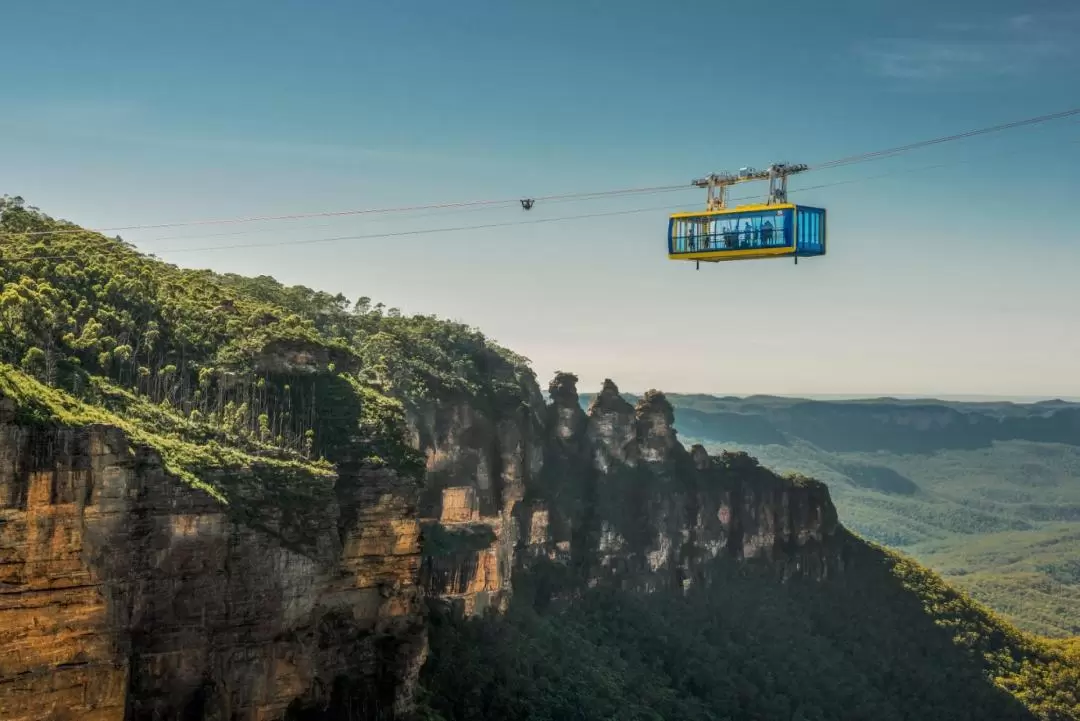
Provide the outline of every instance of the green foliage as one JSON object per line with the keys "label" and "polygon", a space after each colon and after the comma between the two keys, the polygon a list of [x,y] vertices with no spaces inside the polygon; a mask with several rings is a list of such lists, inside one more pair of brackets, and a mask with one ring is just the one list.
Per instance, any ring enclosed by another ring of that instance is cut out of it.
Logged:
{"label": "green foliage", "polygon": [[395,309],[384,312],[382,304],[372,306],[369,298],[360,298],[352,307],[343,295],[334,296],[300,286],[286,287],[266,276],[250,278],[230,274],[216,277],[223,285],[284,308],[306,319],[323,335],[351,345],[360,360],[362,379],[412,404],[444,398],[454,394],[470,396],[490,403],[515,407],[525,398],[523,384],[532,379],[527,360],[489,341],[477,330],[462,324],[423,315],[405,316]]}
{"label": "green foliage", "polygon": [[842,720],[959,719],[1080,719],[1080,675],[1076,645],[1037,641],[1013,629],[915,563],[853,540],[852,566],[844,575],[822,582],[796,580],[780,585],[764,570],[720,562],[714,586],[681,595],[666,593],[639,594],[600,585],[560,608],[543,611],[523,605],[517,595],[508,616],[461,620],[439,612],[433,618],[430,659],[421,674],[420,718],[460,721],[475,719],[755,719]]}
{"label": "green foliage", "polygon": [[1035,530],[981,535],[960,543],[955,537],[924,541],[909,547],[906,552],[925,563],[932,564],[948,581],[969,591],[973,597],[1013,619],[1024,629],[1050,636],[1066,636],[1080,634],[1080,578],[1076,576],[1077,560],[1080,556],[1080,531],[1075,524],[1047,524]]}
{"label": "green foliage", "polygon": [[[245,501],[246,485],[252,477],[258,476],[260,483],[270,484],[279,479],[283,485],[309,491],[301,500],[310,501],[312,497],[324,495],[332,488],[334,475],[329,464],[255,455],[255,448],[239,448],[219,442],[215,430],[175,416],[129,394],[104,386],[101,393],[110,400],[98,405],[86,403],[63,391],[51,388],[7,365],[0,364],[0,396],[14,402],[17,423],[28,426],[68,428],[102,425],[122,429],[131,442],[151,448],[160,453],[166,470],[223,502]],[[110,406],[123,410],[121,415],[110,411]]]}
{"label": "green foliage", "polygon": [[494,344],[473,328],[427,316],[408,317],[361,297],[357,302],[300,286],[287,287],[266,276],[251,278],[184,269],[138,253],[130,245],[52,218],[16,198],[4,196],[0,206],[0,353],[5,391],[18,402],[22,416],[72,426],[88,421],[118,425],[134,440],[161,451],[170,471],[228,501],[243,499],[246,511],[280,514],[304,504],[326,505],[331,468],[345,464],[384,464],[418,478],[424,462],[405,437],[406,408],[462,393],[493,406],[516,408],[526,400],[532,379],[526,360]]}
{"label": "green foliage", "polygon": [[[940,451],[932,455],[828,453],[799,440],[788,446],[746,446],[768,466],[792,469],[827,480],[842,522],[865,537],[902,550],[941,573],[1030,632],[1056,636],[1080,634],[1080,582],[1061,570],[1080,561],[1080,524],[1040,510],[1037,516],[1032,507],[1054,507],[1059,515],[1080,503],[1080,489],[1074,479],[1080,476],[1080,449],[1024,441],[998,442],[988,449]],[[887,468],[918,486],[918,492],[910,496],[862,486],[847,472],[854,466]],[[728,444],[712,441],[705,444],[714,452]]]}

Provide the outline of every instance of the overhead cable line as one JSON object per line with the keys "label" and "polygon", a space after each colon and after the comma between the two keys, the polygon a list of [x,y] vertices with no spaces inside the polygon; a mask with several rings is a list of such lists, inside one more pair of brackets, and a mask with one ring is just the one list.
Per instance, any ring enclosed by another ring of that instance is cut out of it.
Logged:
{"label": "overhead cable line", "polygon": [[[813,190],[840,185],[867,182],[901,173],[920,172],[975,162],[978,158],[957,160],[913,169],[896,170],[873,176],[855,178],[808,186],[790,192]],[[141,244],[154,243],[163,241],[231,237],[276,232],[274,228],[262,228],[246,230],[161,236],[139,240]],[[486,208],[461,208],[425,213],[418,218],[428,218],[437,216],[456,215],[487,210]],[[1031,153],[1028,149],[1005,153],[995,154],[991,157],[1004,157]],[[551,202],[556,203],[577,201],[581,198],[565,198]],[[754,200],[752,195],[730,199],[734,201]],[[301,226],[307,228],[321,228],[330,227],[325,223],[315,225]],[[677,190],[692,190],[693,188],[681,187]],[[1080,140],[1069,141],[1075,143]]]}
{"label": "overhead cable line", "polygon": [[[245,230],[226,231],[215,233],[200,233],[160,236],[152,238],[140,239],[141,244],[160,241],[242,236],[272,232],[279,232],[279,228],[258,228]],[[411,216],[410,220],[420,220],[428,218],[479,212],[491,210],[491,208],[480,206],[478,207],[462,207],[425,212],[415,216]],[[600,199],[591,197],[567,197],[546,201],[546,204],[553,204],[586,201]],[[683,191],[694,190],[686,185],[646,194],[650,195],[662,192]],[[323,228],[330,227],[332,223],[304,224],[300,228]],[[393,220],[398,221],[396,217],[376,218],[365,222],[383,222]]]}
{"label": "overhead cable line", "polygon": [[[408,230],[292,240],[168,249],[156,251],[153,255],[228,250],[305,245],[335,242],[417,236],[559,222],[626,215],[650,212],[668,212],[678,210],[684,206],[662,206],[628,209],[545,218],[534,218],[483,224]],[[790,194],[848,184],[867,182],[903,174],[914,173],[973,162],[965,159],[921,167],[894,170],[872,176],[841,180],[790,190]],[[7,262],[50,260],[55,261],[80,259],[80,255],[29,255],[5,259],[0,250],[0,261]],[[758,196],[741,196],[730,200],[735,201],[755,200]],[[193,237],[215,237],[211,235]]]}
{"label": "overhead cable line", "polygon": [[[107,233],[123,231],[222,224],[233,224],[328,217],[414,212],[428,210],[474,207],[526,204],[521,198],[441,203],[409,206],[264,216],[199,220],[90,229],[79,228],[50,231],[35,231],[18,234],[25,236],[67,234],[90,232]],[[892,156],[915,149],[1072,116],[1080,115],[1080,108],[1067,110],[913,143],[897,147],[850,156],[809,166],[808,170],[825,170]],[[629,195],[659,193],[693,189],[692,185],[682,183],[658,186],[620,189],[582,193],[569,193],[528,198],[530,208],[537,201],[549,202],[576,199],[584,200]]]}
{"label": "overhead cable line", "polygon": [[[421,205],[291,214],[287,215],[246,217],[226,219],[213,219],[88,229],[82,228],[51,231],[34,231],[19,235],[30,235],[76,234],[86,232],[109,233],[120,231],[142,230],[203,225],[215,225],[316,218],[415,212],[419,211],[486,206],[520,205],[523,199],[482,200]],[[529,199],[533,201],[556,202],[605,198],[609,197],[659,193],[692,189],[684,183],[676,185],[619,189],[613,190],[541,196]]]}
{"label": "overhead cable line", "polygon": [[[542,218],[483,224],[433,228],[331,237],[241,244],[206,246],[194,248],[181,248],[156,251],[153,255],[160,253],[179,253],[237,249],[273,247],[292,245],[300,245],[353,240],[365,240],[477,230],[604,217],[667,210],[677,206],[654,207]],[[32,255],[13,258],[4,258],[0,253],[0,260],[7,262],[42,260],[56,260],[79,259],[79,255],[40,256]]]}
{"label": "overhead cable line", "polygon": [[917,142],[884,150],[865,153],[810,166],[810,170],[829,169],[889,156],[924,147],[976,136],[1073,116],[1080,115],[1080,108],[1073,109],[965,132]]}
{"label": "overhead cable line", "polygon": [[[655,207],[627,209],[545,218],[526,219],[493,223],[421,229],[295,240],[273,241],[262,243],[254,243],[170,249],[157,251],[164,254],[273,247],[359,240],[371,240],[498,228],[628,215],[649,212],[668,212],[685,207],[667,205]],[[895,175],[923,171],[956,163],[944,163],[926,168],[908,169],[889,172],[867,178],[842,180],[790,190],[789,193],[802,192],[858,182],[867,182]],[[747,196],[730,199],[734,201],[755,200],[758,196]]]}

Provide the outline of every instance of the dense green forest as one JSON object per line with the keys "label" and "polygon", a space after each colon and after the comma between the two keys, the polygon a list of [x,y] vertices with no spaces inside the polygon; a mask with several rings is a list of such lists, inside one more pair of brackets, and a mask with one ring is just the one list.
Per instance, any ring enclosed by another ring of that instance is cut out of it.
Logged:
{"label": "dense green forest", "polygon": [[[235,472],[258,467],[261,477],[278,479],[277,488],[294,496],[301,487],[318,494],[333,463],[362,461],[391,464],[405,472],[419,471],[418,458],[402,439],[405,406],[461,393],[488,403],[518,404],[524,400],[523,380],[530,377],[525,360],[487,340],[478,330],[430,316],[408,316],[362,297],[355,301],[300,286],[286,287],[269,277],[252,278],[179,268],[140,253],[120,238],[110,238],[49,217],[17,197],[3,197],[0,206],[0,388],[20,400],[23,411],[38,420],[76,424],[94,419],[112,422],[161,451],[172,472],[231,501],[240,496],[237,480],[251,476]],[[232,473],[210,472],[224,466]]]}
{"label": "dense green forest", "polygon": [[851,401],[811,401],[763,396],[744,398],[668,394],[681,436],[687,442],[700,442],[714,453],[728,447],[746,450],[771,469],[801,472],[827,482],[843,524],[867,538],[904,552],[939,572],[1026,630],[1057,637],[1080,633],[1080,404],[1057,401],[1027,404],[995,402],[972,403],[886,399]]}
{"label": "dense green forest", "polygon": [[509,614],[465,620],[437,611],[432,624],[430,660],[421,674],[423,721],[607,719],[660,721],[666,719],[713,721],[843,721],[1080,719],[1080,645],[1075,641],[1049,641],[1026,636],[947,585],[935,573],[880,548],[852,539],[854,557],[849,572],[825,582],[796,579],[780,585],[768,569],[730,564],[712,586],[682,595],[666,593],[642,594],[605,587],[588,590],[571,602],[547,604],[538,579],[515,578],[516,595]]}

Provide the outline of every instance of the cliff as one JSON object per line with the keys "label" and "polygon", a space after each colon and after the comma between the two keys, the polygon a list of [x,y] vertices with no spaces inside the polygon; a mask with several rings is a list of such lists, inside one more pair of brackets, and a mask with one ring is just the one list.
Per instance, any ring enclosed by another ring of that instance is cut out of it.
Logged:
{"label": "cliff", "polygon": [[207,719],[236,721],[395,717],[407,709],[426,646],[419,580],[419,526],[416,515],[423,459],[406,441],[401,399],[454,387],[475,395],[485,382],[484,359],[505,354],[469,328],[427,317],[406,318],[392,309],[275,281],[178,268],[137,252],[131,245],[50,217],[16,198],[0,197],[5,262],[0,263],[0,397],[5,405],[0,431],[0,719]]}
{"label": "cliff", "polygon": [[239,518],[219,499],[172,476],[154,449],[132,445],[118,428],[98,425],[68,428],[17,422],[15,403],[0,396],[0,715],[5,721],[163,719],[343,718],[348,711],[369,719],[410,708],[412,688],[426,650],[417,584],[419,529],[412,512],[417,484],[389,469],[354,467],[327,484],[321,506],[292,509],[307,533],[289,540],[282,513],[258,523]]}
{"label": "cliff", "polygon": [[821,579],[844,567],[836,514],[825,485],[803,478],[780,478],[743,453],[728,453],[711,458],[700,445],[687,450],[677,441],[672,409],[662,393],[650,390],[634,407],[622,398],[613,382],[607,381],[586,412],[580,408],[575,376],[560,372],[549,385],[550,404],[540,414],[524,409],[511,417],[489,418],[466,403],[430,410],[417,437],[429,440],[427,486],[421,508],[428,537],[438,535],[438,550],[425,549],[423,581],[429,592],[457,604],[467,615],[490,607],[505,608],[513,589],[513,572],[555,561],[590,586],[606,580],[644,589],[685,589],[708,580],[709,561],[718,558],[767,562],[784,578],[797,574]]}
{"label": "cliff", "polygon": [[[631,406],[610,380],[583,410],[573,374],[560,373],[551,381],[539,444],[495,432],[478,414],[449,413],[442,434],[470,439],[473,458],[501,459],[516,445],[529,449],[531,463],[513,466],[515,479],[524,473],[524,487],[487,470],[473,476],[468,463],[430,488],[428,499],[444,499],[429,518],[455,518],[454,523],[426,525],[425,538],[436,537],[441,551],[437,557],[424,545],[429,584],[450,602],[431,603],[429,659],[420,676],[419,711],[425,721],[555,718],[624,719],[762,719],[912,721],[931,718],[1037,721],[1080,719],[1080,647],[1028,637],[916,564],[856,537],[840,526],[826,486],[801,476],[778,476],[741,451],[710,456],[700,445],[687,449],[678,441],[672,405],[661,392],[648,391]],[[502,613],[478,613],[495,602]],[[434,448],[431,458],[450,450]]]}
{"label": "cliff", "polygon": [[421,589],[469,614],[508,607],[515,572],[553,562],[591,586],[606,579],[643,590],[685,589],[706,579],[709,559],[764,559],[783,573],[823,577],[841,567],[835,512],[821,483],[779,478],[743,454],[710,458],[699,446],[687,451],[677,440],[670,403],[653,391],[631,407],[609,381],[586,413],[580,409],[573,375],[559,374],[548,388],[552,401],[546,405],[532,376],[522,376],[518,401],[494,405],[475,397],[417,407],[409,418],[413,444],[427,455],[423,484],[388,467],[344,459],[301,500],[274,494],[273,476],[248,472],[260,493],[227,500],[170,472],[159,451],[111,425],[43,423],[27,415],[12,396],[0,401],[0,717],[28,721],[65,713],[93,719],[225,719],[336,718],[347,712],[398,717],[411,707],[413,689],[426,652]]}
{"label": "cliff", "polygon": [[425,553],[420,582],[429,595],[460,603],[469,614],[489,608],[504,609],[511,592],[511,574],[519,535],[518,506],[543,468],[545,436],[544,401],[531,374],[520,377],[516,394],[501,404],[490,404],[474,396],[455,395],[437,402],[420,404],[409,418],[416,446],[426,455],[426,475],[418,511],[423,525]]}

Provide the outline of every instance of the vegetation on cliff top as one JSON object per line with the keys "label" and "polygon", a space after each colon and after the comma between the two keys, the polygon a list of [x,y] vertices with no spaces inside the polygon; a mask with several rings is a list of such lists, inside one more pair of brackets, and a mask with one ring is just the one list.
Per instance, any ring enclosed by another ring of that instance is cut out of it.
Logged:
{"label": "vegetation on cliff top", "polygon": [[307,462],[300,459],[261,457],[252,451],[219,442],[216,438],[218,429],[204,426],[163,410],[138,397],[112,387],[99,378],[91,378],[93,387],[100,390],[103,400],[113,394],[124,399],[122,415],[109,409],[108,402],[92,404],[63,391],[52,388],[6,364],[0,364],[0,398],[13,402],[16,422],[22,425],[76,428],[94,425],[104,425],[121,429],[133,443],[150,447],[159,453],[167,470],[192,485],[208,492],[224,502],[229,502],[230,487],[215,482],[257,470],[261,476],[289,475],[297,482],[307,481],[306,485],[326,485],[325,480],[333,476],[331,466],[325,462]]}
{"label": "vegetation on cliff top", "polygon": [[4,196],[0,201],[0,337],[0,384],[36,420],[68,424],[99,422],[122,427],[133,439],[158,449],[173,473],[228,500],[227,482],[242,468],[293,475],[296,488],[307,487],[309,479],[325,478],[332,465],[355,462],[386,463],[405,473],[419,473],[422,461],[403,436],[405,406],[462,393],[495,404],[521,404],[532,376],[524,359],[492,343],[473,328],[427,316],[408,317],[362,297],[356,301],[299,286],[287,287],[268,277],[248,278],[180,268],[140,253],[126,243],[47,216],[18,198]]}
{"label": "vegetation on cliff top", "polygon": [[508,616],[463,620],[437,613],[432,630],[430,660],[423,670],[419,717],[428,721],[507,719],[733,720],[742,719],[809,721],[960,719],[1080,720],[1080,645],[1075,641],[1046,641],[1023,634],[950,587],[932,572],[889,552],[852,538],[852,568],[825,583],[796,579],[782,585],[761,569],[721,562],[714,585],[685,594],[640,594],[603,586],[588,591],[557,611],[532,605],[524,593],[516,595]]}

